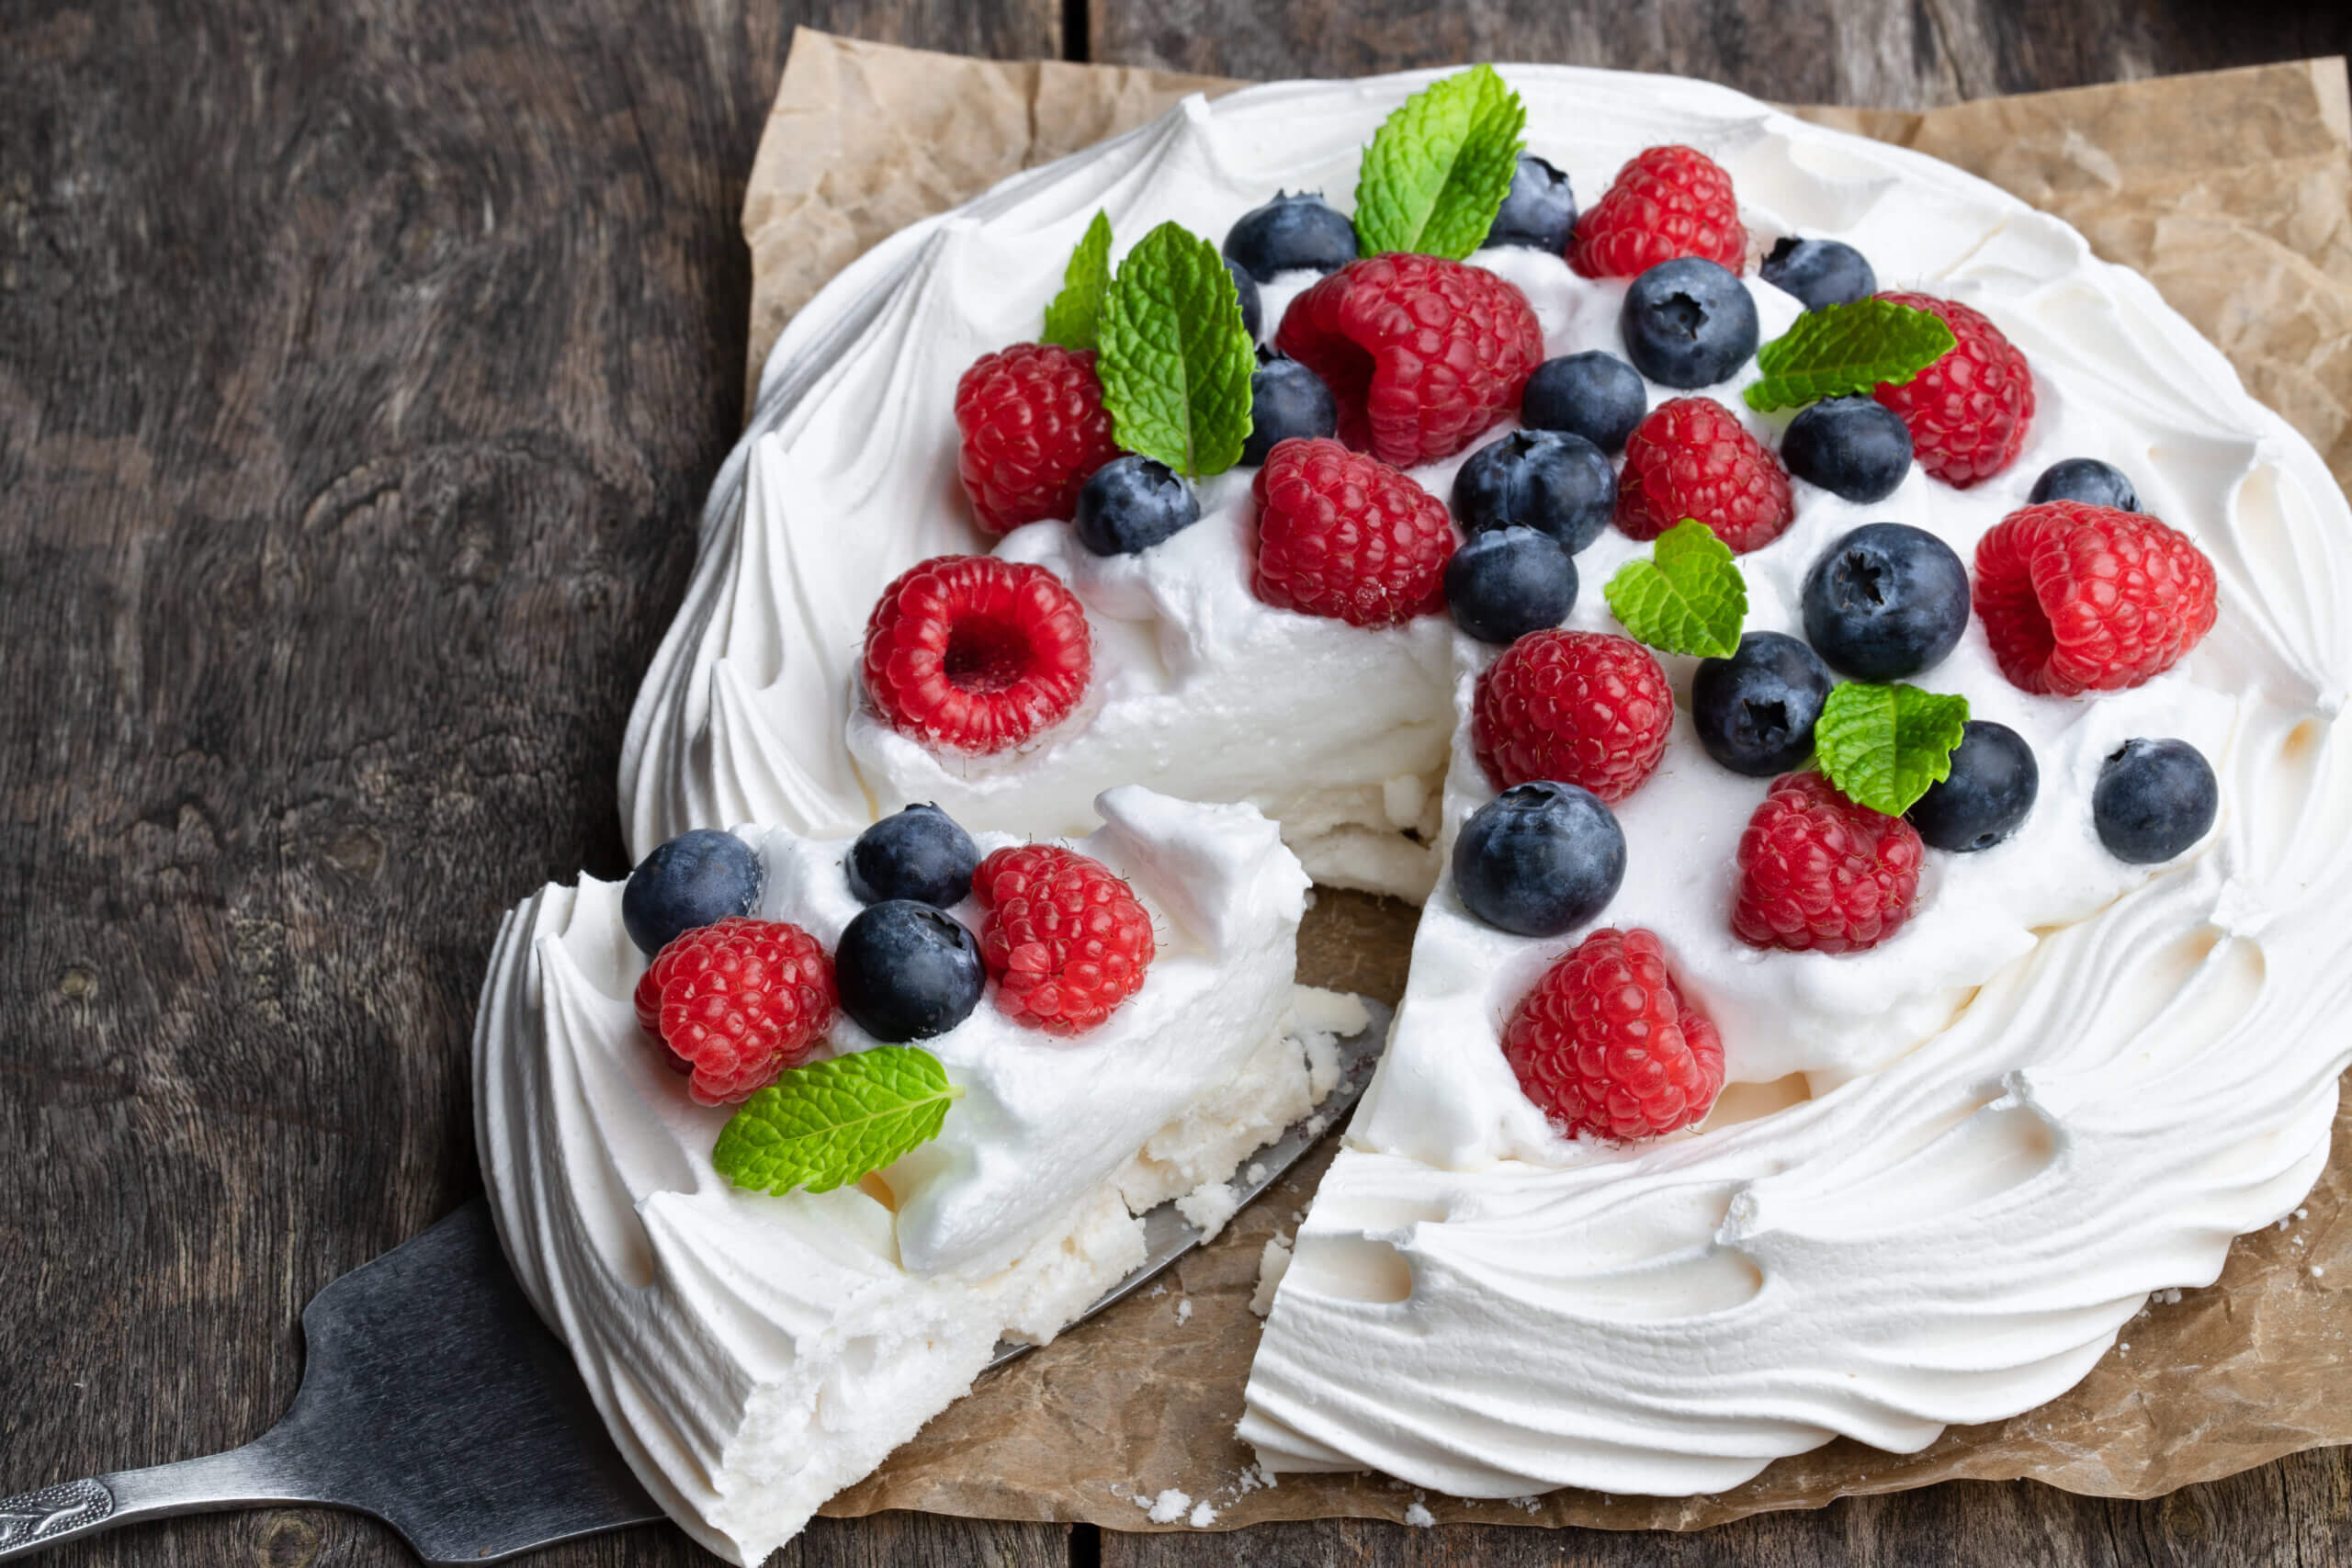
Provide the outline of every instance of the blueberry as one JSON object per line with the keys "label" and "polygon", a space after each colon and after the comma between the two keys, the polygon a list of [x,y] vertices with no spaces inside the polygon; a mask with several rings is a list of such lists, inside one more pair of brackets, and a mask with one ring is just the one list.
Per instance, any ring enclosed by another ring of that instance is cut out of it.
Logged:
{"label": "blueberry", "polygon": [[1577,219],[1577,207],[1566,175],[1545,160],[1524,152],[1519,157],[1513,179],[1485,240],[1485,245],[1534,248],[1558,254],[1565,250]]}
{"label": "blueberry", "polygon": [[1262,324],[1262,304],[1258,283],[1239,263],[1229,256],[1224,258],[1229,273],[1234,279],[1244,326],[1253,342],[1259,337]]}
{"label": "blueberry", "polygon": [[1850,502],[1868,504],[1883,500],[1899,487],[1913,461],[1913,440],[1901,417],[1867,396],[1831,397],[1804,408],[1792,421],[1782,439],[1780,455],[1790,473]]}
{"label": "blueberry", "polygon": [[834,958],[835,980],[842,1010],[863,1029],[883,1042],[898,1043],[932,1038],[954,1028],[971,1013],[983,993],[985,976],[978,945],[971,932],[950,914],[932,905],[907,899],[888,899],[863,909],[843,931]]}
{"label": "blueberry", "polygon": [[1591,351],[1544,361],[1530,377],[1522,395],[1521,423],[1530,428],[1555,430],[1581,435],[1607,453],[1619,453],[1647,412],[1647,390],[1639,374],[1623,359],[1604,352]]}
{"label": "blueberry", "polygon": [[1080,490],[1072,521],[1080,543],[1097,556],[1136,555],[1190,526],[1201,514],[1193,489],[1161,462],[1131,454],[1114,459],[1095,471]]}
{"label": "blueberry", "polygon": [[1523,526],[1510,526],[1473,534],[1449,558],[1444,572],[1444,589],[1452,616],[1462,630],[1481,642],[1506,646],[1529,632],[1560,626],[1573,607],[1578,592],[1578,572],[1571,557],[1552,536]]}
{"label": "blueberry", "polygon": [[1747,776],[1769,777],[1797,768],[1812,751],[1815,726],[1834,681],[1817,655],[1800,639],[1772,631],[1744,634],[1733,657],[1702,659],[1693,676],[1691,704],[1694,728],[1703,748],[1721,766]]}
{"label": "blueberry", "polygon": [[1453,512],[1467,535],[1518,525],[1548,533],[1571,553],[1584,549],[1611,524],[1616,499],[1617,479],[1608,457],[1591,442],[1576,434],[1546,430],[1521,430],[1480,448],[1457,470],[1451,496]]}
{"label": "blueberry", "polygon": [[1874,523],[1852,530],[1815,561],[1804,581],[1802,602],[1805,637],[1828,665],[1864,681],[1889,682],[1914,675],[1939,662],[1962,638],[1970,615],[1970,597],[1966,569],[1950,547],[1926,531],[1902,524]]}
{"label": "blueberry", "polygon": [[1640,275],[1629,288],[1621,315],[1621,334],[1632,365],[1651,380],[1678,389],[1696,389],[1723,382],[1757,352],[1760,330],[1755,302],[1737,276],[1711,260],[1686,256],[1662,263]]}
{"label": "blueberry", "polygon": [[1271,201],[1244,215],[1227,231],[1222,252],[1259,282],[1265,283],[1286,271],[1307,270],[1329,274],[1358,257],[1358,245],[1352,221],[1323,200],[1318,191],[1292,195],[1280,193]]}
{"label": "blueberry", "polygon": [[2094,822],[2101,842],[2119,859],[2132,864],[2151,864],[2171,860],[2195,844],[2211,828],[2218,809],[2218,782],[2209,763],[2196,749],[2184,740],[2132,739],[2110,754],[2104,762],[2092,798]]}
{"label": "blueberry", "polygon": [[2120,469],[2105,462],[2088,457],[2065,458],[2051,466],[2038,477],[2029,495],[2030,504],[2063,499],[2132,512],[2140,512],[2139,499],[2132,481]]}
{"label": "blueberry", "polygon": [[1563,933],[1594,918],[1617,893],[1627,863],[1624,840],[1612,812],[1595,794],[1571,784],[1540,780],[1515,785],[1476,811],[1462,828],[1451,862],[1456,890],[1470,911],[1489,924],[1520,935],[1542,937]]}
{"label": "blueberry", "polygon": [[2038,792],[2038,765],[2029,743],[2016,730],[1994,721],[1968,720],[1960,744],[1951,755],[1950,777],[1931,784],[1905,815],[1928,846],[1953,852],[1970,852],[1989,848],[2010,838],[2032,810]]}
{"label": "blueberry", "polygon": [[1310,368],[1295,360],[1278,356],[1266,361],[1251,373],[1252,430],[1245,441],[1240,460],[1243,465],[1261,466],[1272,446],[1283,439],[1333,437],[1337,429],[1337,405],[1326,384]]}
{"label": "blueberry", "polygon": [[849,889],[862,903],[874,904],[888,900],[910,900],[947,908],[967,898],[979,858],[978,848],[965,829],[934,804],[913,804],[866,829],[851,846],[843,868]]}
{"label": "blueberry", "polygon": [[622,897],[623,923],[633,942],[650,956],[684,931],[754,912],[763,882],[763,866],[756,852],[731,833],[698,828],[659,845],[631,873]]}
{"label": "blueberry", "polygon": [[1857,250],[1838,241],[1784,237],[1777,241],[1759,268],[1762,279],[1798,299],[1810,309],[1857,301],[1877,293],[1877,280],[1869,261]]}

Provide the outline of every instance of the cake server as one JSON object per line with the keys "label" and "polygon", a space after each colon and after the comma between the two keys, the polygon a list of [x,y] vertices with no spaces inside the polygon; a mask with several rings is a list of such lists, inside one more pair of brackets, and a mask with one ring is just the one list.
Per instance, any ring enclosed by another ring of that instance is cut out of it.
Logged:
{"label": "cake server", "polygon": [[[485,1201],[478,1196],[417,1237],[328,1284],[302,1312],[305,1362],[298,1394],[280,1422],[245,1447],[206,1458],[70,1481],[0,1500],[0,1562],[118,1526],[184,1514],[253,1507],[331,1506],[370,1514],[390,1525],[427,1563],[489,1563],[549,1544],[662,1517],[614,1447],[562,1344],[542,1325],[506,1267]],[[1251,1158],[1234,1190],[1244,1205],[1277,1181],[1356,1102],[1385,1042],[1390,1010],[1366,998],[1371,1024],[1339,1043],[1340,1083],[1316,1111]],[[1082,1314],[1089,1317],[1136,1290],[1204,1240],[1170,1202],[1146,1214],[1146,1259]],[[1028,1348],[1001,1342],[989,1366],[1011,1360]]]}

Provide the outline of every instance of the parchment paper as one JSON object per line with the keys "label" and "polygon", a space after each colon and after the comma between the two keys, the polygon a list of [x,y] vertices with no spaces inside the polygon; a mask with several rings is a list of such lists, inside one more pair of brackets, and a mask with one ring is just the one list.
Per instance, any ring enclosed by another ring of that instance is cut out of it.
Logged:
{"label": "parchment paper", "polygon": [[[2006,1423],[1951,1430],[1920,1454],[1893,1456],[1845,1439],[1775,1464],[1746,1486],[1716,1495],[1659,1501],[1565,1491],[1513,1505],[1422,1496],[1378,1476],[1288,1477],[1270,1490],[1244,1480],[1252,1456],[1231,1436],[1260,1324],[1246,1309],[1267,1237],[1291,1234],[1329,1156],[1327,1148],[1148,1292],[981,1382],[879,1472],[824,1510],[851,1517],[890,1508],[1153,1529],[1136,1501],[1172,1486],[1217,1508],[1216,1528],[1330,1515],[1398,1518],[1418,1500],[1440,1520],[1679,1529],[1956,1478],[2035,1478],[2082,1493],[2141,1497],[2231,1473],[2308,1447],[2352,1442],[2352,1358],[2346,1342],[2352,1235],[2346,1210],[2352,1111],[2338,1114],[2335,1158],[2303,1208],[2281,1226],[2238,1240],[2219,1284],[2152,1303],[2084,1382],[2060,1399]],[[1918,113],[1820,107],[1797,113],[1944,157],[2074,222],[2105,256],[2136,266],[2233,360],[2252,390],[2305,432],[2342,482],[2352,482],[2352,119],[2343,60],[2333,59],[1978,102]],[[1195,90],[1220,92],[1238,84],[1137,70],[983,62],[854,41],[799,30],[750,180],[743,220],[754,263],[750,381],[784,323],[840,267],[901,226],[975,196],[1000,178],[1140,123]],[[1324,890],[1301,937],[1301,978],[1395,999],[1401,990],[1414,912],[1399,905]]]}

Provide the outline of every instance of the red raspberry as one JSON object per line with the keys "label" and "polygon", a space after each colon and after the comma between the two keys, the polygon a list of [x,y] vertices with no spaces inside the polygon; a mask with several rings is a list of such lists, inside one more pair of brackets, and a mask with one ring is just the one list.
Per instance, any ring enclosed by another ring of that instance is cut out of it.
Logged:
{"label": "red raspberry", "polygon": [[1151,919],[1126,883],[1101,863],[1054,844],[1000,849],[983,859],[975,874],[972,892],[987,911],[980,935],[983,964],[999,984],[996,1007],[1017,1023],[1057,1035],[1075,1035],[1096,1027],[1141,986],[1156,952]]}
{"label": "red raspberry", "polygon": [[2033,378],[2026,358],[1985,316],[1962,304],[1916,293],[1884,292],[1876,297],[1928,311],[1940,317],[1955,334],[1956,346],[1905,384],[1881,384],[1873,394],[1877,401],[1901,417],[1911,434],[1917,462],[1928,474],[1956,488],[1966,489],[2006,469],[2023,446],[2036,408]]}
{"label": "red raspberry", "polygon": [[1693,1124],[1707,1115],[1724,1082],[1724,1064],[1719,1032],[1705,1014],[1685,998],[1673,978],[1657,936],[1645,929],[1596,931],[1545,972],[1512,1015],[1503,1036],[1503,1049],[1523,1091],[1566,1134],[1629,1140],[1656,1136]]}
{"label": "red raspberry", "polygon": [[1252,592],[1265,604],[1365,626],[1394,625],[1443,607],[1443,570],[1456,545],[1448,508],[1407,475],[1374,457],[1350,451],[1336,440],[1291,438],[1274,446],[1252,484],[1259,513],[1259,544]]}
{"label": "red raspberry", "polygon": [[1615,510],[1616,526],[1634,540],[1651,540],[1687,518],[1704,522],[1731,550],[1743,554],[1772,542],[1792,523],[1794,513],[1789,479],[1773,454],[1752,436],[1727,408],[1713,400],[1693,397],[1669,400],[1649,412],[1627,439]]}
{"label": "red raspberry", "polygon": [[1924,854],[1922,840],[1909,821],[1852,804],[1818,773],[1797,773],[1777,777],[1744,830],[1736,853],[1739,881],[1732,919],[1733,933],[1751,946],[1834,953],[1869,950],[1894,934],[1912,913]]}
{"label": "red raspberry", "polygon": [[1091,633],[1082,606],[1058,578],[1044,567],[983,556],[942,556],[916,564],[885,589],[869,617],[862,665],[865,688],[879,715],[891,728],[932,746],[985,754],[1011,749],[1069,715],[1091,681]]}
{"label": "red raspberry", "polygon": [[1118,455],[1091,350],[1075,351],[1051,344],[1022,344],[983,356],[962,375],[956,391],[954,411],[961,439],[957,469],[982,529],[997,536],[1035,520],[1071,518],[1080,491],[1093,472]]}
{"label": "red raspberry", "polygon": [[1517,639],[1480,678],[1474,699],[1473,742],[1481,765],[1498,790],[1541,778],[1577,784],[1612,804],[1628,795],[1653,773],[1666,748],[1674,713],[1672,692],[1655,655],[1628,637],[1554,628],[1531,633]]}
{"label": "red raspberry", "polygon": [[2172,666],[2212,628],[2217,615],[2215,571],[2210,560],[2188,537],[2151,516],[2066,500],[2030,505],[2011,513],[1984,536],[1977,547],[1973,599],[2002,672],[2027,692],[2060,695],[2136,687]]}
{"label": "red raspberry", "polygon": [[740,1102],[814,1055],[838,1008],[832,962],[811,934],[794,924],[732,918],[684,932],[661,949],[636,988],[633,1001],[639,1023],[663,1043],[676,1069],[689,1074],[688,1093],[696,1103],[712,1106]]}
{"label": "red raspberry", "polygon": [[1386,254],[1354,261],[1318,281],[1291,303],[1277,332],[1277,348],[1314,371],[1329,388],[1339,410],[1339,436],[1349,446],[1402,468],[1454,455],[1517,408],[1525,381],[1544,357],[1542,334],[1532,310],[1516,286],[1482,268],[1424,254]]}
{"label": "red raspberry", "polygon": [[1611,188],[1578,219],[1566,254],[1574,271],[1586,277],[1634,276],[1659,264],[1683,255],[1713,260],[1737,274],[1745,268],[1747,243],[1729,175],[1718,164],[1688,146],[1669,145],[1645,149],[1620,169]]}

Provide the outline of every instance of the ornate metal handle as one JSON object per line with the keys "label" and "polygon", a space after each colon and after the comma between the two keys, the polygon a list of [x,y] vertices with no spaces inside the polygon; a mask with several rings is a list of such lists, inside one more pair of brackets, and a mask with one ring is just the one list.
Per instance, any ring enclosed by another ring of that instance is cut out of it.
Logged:
{"label": "ornate metal handle", "polygon": [[186,1461],[58,1483],[0,1501],[0,1562],[28,1555],[75,1538],[140,1520],[226,1508],[322,1501],[281,1459],[266,1437],[245,1448]]}
{"label": "ornate metal handle", "polygon": [[0,1557],[10,1556],[103,1528],[118,1511],[115,1494],[99,1479],[84,1479],[50,1486],[29,1493],[0,1500]]}

